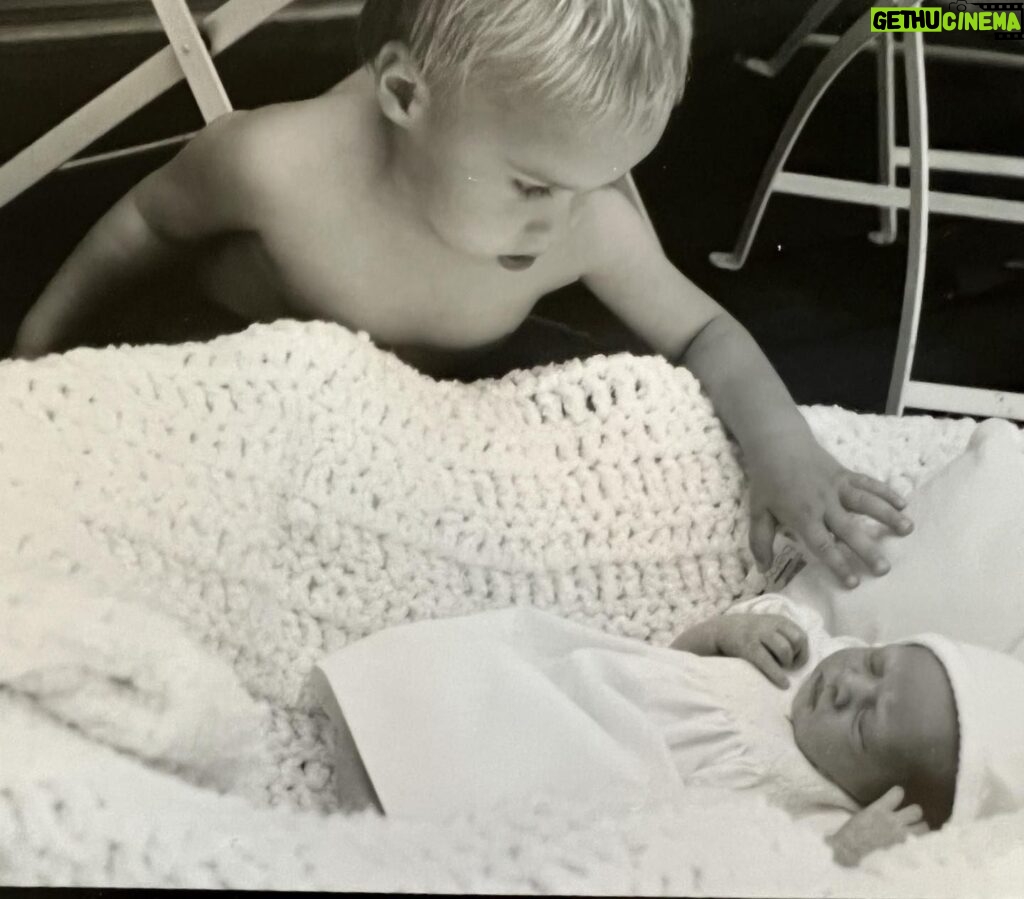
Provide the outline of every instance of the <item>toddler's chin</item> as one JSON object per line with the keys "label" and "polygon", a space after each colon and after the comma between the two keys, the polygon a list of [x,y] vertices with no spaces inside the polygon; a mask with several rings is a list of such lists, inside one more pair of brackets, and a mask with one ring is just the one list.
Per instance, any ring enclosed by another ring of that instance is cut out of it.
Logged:
{"label": "toddler's chin", "polygon": [[461,255],[470,257],[483,261],[494,261],[503,251],[503,247],[496,245],[487,245],[481,242],[479,233],[474,234],[463,227],[449,227],[442,221],[432,220],[430,224],[436,238],[449,249]]}

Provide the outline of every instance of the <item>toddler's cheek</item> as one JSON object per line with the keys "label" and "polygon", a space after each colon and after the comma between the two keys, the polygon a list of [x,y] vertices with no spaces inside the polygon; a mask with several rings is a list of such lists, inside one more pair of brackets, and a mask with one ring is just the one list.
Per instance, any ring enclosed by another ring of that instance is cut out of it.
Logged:
{"label": "toddler's cheek", "polygon": [[460,251],[476,257],[489,258],[496,258],[501,255],[515,252],[517,248],[516,237],[512,230],[488,216],[473,216],[457,215],[448,217],[437,225],[437,229],[445,243]]}

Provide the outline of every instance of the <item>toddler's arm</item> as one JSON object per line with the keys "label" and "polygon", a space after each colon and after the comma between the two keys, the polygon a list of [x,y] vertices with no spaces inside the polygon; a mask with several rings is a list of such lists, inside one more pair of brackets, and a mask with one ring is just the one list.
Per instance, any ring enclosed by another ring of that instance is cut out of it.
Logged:
{"label": "toddler's arm", "polygon": [[859,555],[877,575],[886,572],[888,564],[857,516],[866,515],[887,525],[898,534],[907,534],[913,525],[901,513],[906,501],[887,485],[846,469],[818,444],[785,386],[749,333],[731,316],[671,264],[629,201],[615,190],[594,193],[580,219],[577,249],[587,273],[583,280],[622,320],[668,359],[685,364],[700,379],[718,413],[743,450],[745,468],[751,480],[751,550],[762,569],[771,565],[773,540],[777,526],[788,527],[849,586],[856,586],[853,558]]}
{"label": "toddler's arm", "polygon": [[673,648],[703,656],[725,656],[745,659],[760,670],[775,684],[781,688],[787,687],[789,682],[783,670],[801,667],[808,657],[807,635],[800,626],[784,616],[767,614],[735,613],[716,616],[686,630],[671,644]]}
{"label": "toddler's arm", "polygon": [[171,261],[208,236],[246,228],[252,193],[253,155],[242,115],[236,113],[223,117],[203,131],[172,160],[136,185],[97,222],[54,276],[26,316],[17,335],[14,350],[16,356],[32,358],[61,348],[81,321],[108,298],[127,288],[133,281]]}
{"label": "toddler's arm", "polygon": [[890,847],[904,842],[909,835],[923,835],[930,829],[924,819],[922,810],[917,804],[899,808],[905,794],[901,787],[893,787],[878,800],[853,815],[845,825],[827,840],[832,849],[835,860],[838,864],[849,867],[855,866],[867,855],[876,850]]}
{"label": "toddler's arm", "polygon": [[114,205],[89,232],[61,267],[23,320],[16,337],[13,355],[24,358],[34,358],[63,347],[68,337],[92,310],[127,286],[135,278],[156,267],[173,256],[175,245],[155,230],[139,209],[137,190],[133,190]]}

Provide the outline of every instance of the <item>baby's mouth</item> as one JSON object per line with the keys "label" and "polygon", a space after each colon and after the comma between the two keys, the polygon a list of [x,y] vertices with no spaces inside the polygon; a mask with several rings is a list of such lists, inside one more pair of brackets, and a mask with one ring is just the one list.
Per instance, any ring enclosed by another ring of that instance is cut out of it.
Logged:
{"label": "baby's mouth", "polygon": [[514,271],[519,271],[527,269],[533,265],[537,258],[536,256],[526,255],[503,255],[498,257],[498,261],[501,266],[507,270]]}

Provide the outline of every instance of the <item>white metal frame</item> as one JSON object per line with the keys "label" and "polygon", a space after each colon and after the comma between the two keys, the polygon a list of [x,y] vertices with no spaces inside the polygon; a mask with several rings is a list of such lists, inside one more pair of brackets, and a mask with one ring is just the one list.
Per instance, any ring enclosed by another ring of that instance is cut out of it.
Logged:
{"label": "white metal frame", "polygon": [[221,115],[232,110],[231,104],[209,52],[204,43],[198,27],[184,0],[152,0],[153,5],[183,73],[195,98],[205,122],[209,123]]}
{"label": "white metal frame", "polygon": [[[891,243],[896,237],[896,210],[910,210],[908,262],[897,349],[887,403],[887,413],[900,415],[906,407],[959,414],[1024,419],[1024,394],[918,381],[911,379],[923,293],[929,214],[934,212],[1024,225],[1024,202],[930,190],[930,170],[950,171],[1006,178],[1024,178],[1024,158],[937,150],[929,148],[923,35],[909,33],[902,47],[908,99],[909,147],[895,145],[895,43],[891,34],[872,35],[868,11],[833,44],[803,90],[765,166],[734,249],[727,253],[712,253],[711,260],[718,268],[738,270],[746,261],[771,195],[777,193],[879,207],[881,225],[871,236],[876,243]],[[784,166],[809,117],[836,77],[858,53],[874,44],[878,54],[879,184],[785,172]],[[836,5],[836,0],[818,0],[801,24],[770,61],[746,60],[747,68],[769,76],[776,74]],[[909,167],[911,176],[910,188],[896,187],[897,167]],[[895,0],[896,5],[917,6],[922,0]]]}
{"label": "white metal frame", "polygon": [[209,41],[208,49],[184,0],[152,0],[170,43],[5,163],[0,169],[0,206],[5,205],[180,81],[187,78],[206,122],[231,108],[211,58],[238,41],[292,0],[228,0],[201,23]]}
{"label": "white metal frame", "polygon": [[796,53],[839,4],[840,0],[815,0],[814,5],[771,57],[767,60],[754,57],[741,57],[742,64],[751,71],[766,77],[774,77],[786,67]]}

